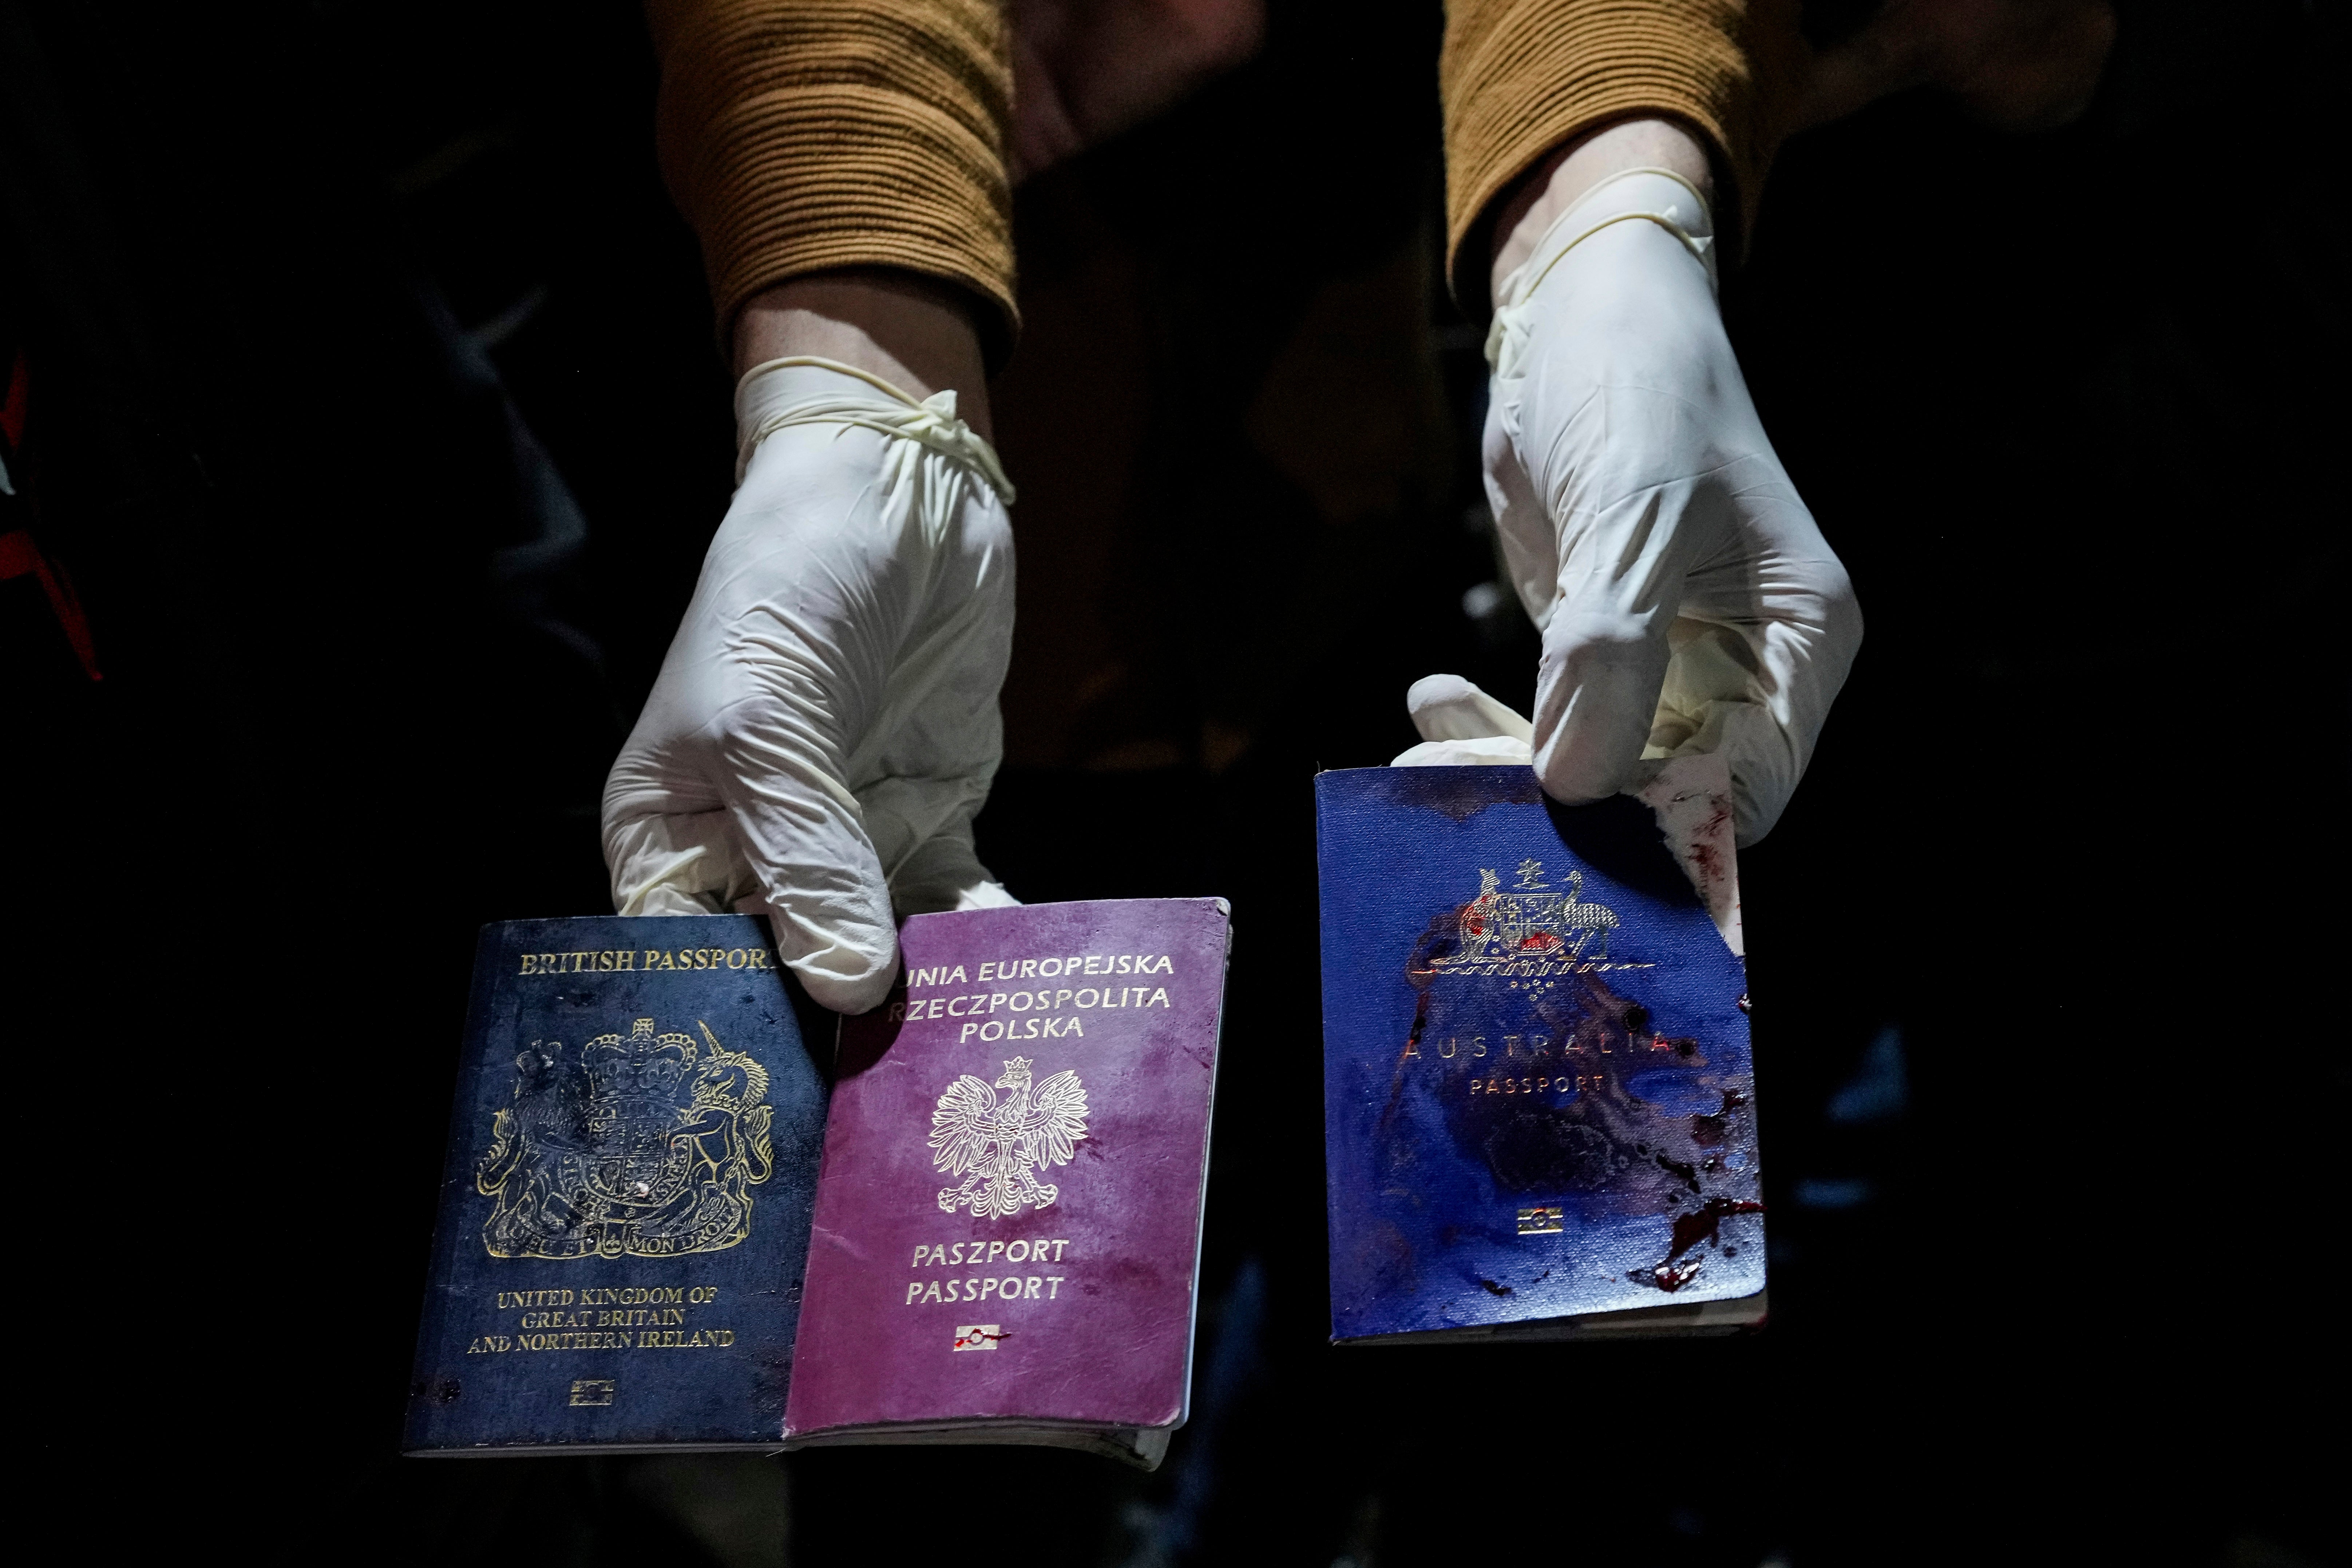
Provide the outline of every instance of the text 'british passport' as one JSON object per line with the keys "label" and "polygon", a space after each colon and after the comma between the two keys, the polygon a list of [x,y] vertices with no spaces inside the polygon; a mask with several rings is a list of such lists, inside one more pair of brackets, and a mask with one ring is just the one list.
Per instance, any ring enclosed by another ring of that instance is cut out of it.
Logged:
{"label": "text 'british passport'", "polygon": [[730,915],[514,921],[486,926],[479,942],[404,1447],[416,1454],[777,1447],[790,1373],[825,1105],[825,1086],[803,1040],[762,921]]}
{"label": "text 'british passport'", "polygon": [[1571,809],[1548,801],[1527,767],[1397,768],[1328,771],[1317,777],[1332,1334],[1341,1343],[1728,1332],[1762,1320],[1765,1254],[1745,972],[1739,951],[1728,782],[1717,758],[1668,763],[1639,794]]}
{"label": "text 'british passport'", "polygon": [[1079,1448],[1155,1465],[1186,1413],[1211,1115],[1230,925],[1221,899],[1081,902],[912,917],[901,931],[905,984],[878,1012],[845,1020],[819,1181],[798,1367],[788,1396],[785,1446],[887,1442],[1023,1442]]}

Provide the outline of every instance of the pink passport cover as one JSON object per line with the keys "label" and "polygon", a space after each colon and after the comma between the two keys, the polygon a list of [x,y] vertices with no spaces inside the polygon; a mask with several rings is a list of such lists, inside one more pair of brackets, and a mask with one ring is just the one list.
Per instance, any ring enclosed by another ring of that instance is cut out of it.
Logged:
{"label": "pink passport cover", "polygon": [[1146,1427],[1179,1423],[1184,1414],[1213,1087],[1228,942],[1228,916],[1217,899],[1080,902],[912,917],[901,932],[905,985],[875,1012],[844,1020],[784,1429],[787,1438],[877,1424],[1013,1420]]}

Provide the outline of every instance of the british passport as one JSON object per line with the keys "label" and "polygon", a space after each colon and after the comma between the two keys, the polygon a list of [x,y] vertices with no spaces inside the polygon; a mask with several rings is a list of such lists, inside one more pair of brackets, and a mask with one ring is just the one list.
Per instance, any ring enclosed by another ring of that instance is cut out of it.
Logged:
{"label": "british passport", "polygon": [[806,1442],[1031,1442],[1085,1448],[1150,1465],[1184,1413],[1227,923],[1218,900],[1168,900],[1043,905],[915,917],[901,936],[906,971],[884,1009],[840,1021],[792,991],[760,921],[744,915],[513,921],[484,928],[480,941],[404,1446],[418,1455],[784,1448]]}
{"label": "british passport", "polygon": [[793,1354],[826,1095],[761,921],[729,915],[530,920],[487,925],[480,936],[404,1447],[417,1454],[777,1448]]}
{"label": "british passport", "polygon": [[1728,782],[1717,758],[1670,762],[1635,795],[1570,809],[1548,800],[1527,767],[1391,768],[1327,771],[1317,778],[1332,1338],[1341,1343],[1373,1343],[1732,1332],[1762,1321],[1767,1281],[1753,1071],[1733,868]]}

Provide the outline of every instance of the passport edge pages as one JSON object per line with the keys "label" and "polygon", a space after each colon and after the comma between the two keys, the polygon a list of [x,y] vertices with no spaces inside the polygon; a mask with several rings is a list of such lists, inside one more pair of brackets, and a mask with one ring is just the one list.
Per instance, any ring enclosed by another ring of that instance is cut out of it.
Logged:
{"label": "passport edge pages", "polygon": [[[1614,886],[1557,835],[1584,812],[1587,826],[1578,830],[1579,848],[1620,841],[1611,868],[1624,871],[1623,843],[1646,835],[1626,830],[1634,801],[1646,808],[1664,854],[1650,854],[1647,894],[1667,893],[1665,904],[1681,904],[1678,946],[1696,960],[1686,967],[1716,969],[1718,986],[1737,988],[1737,1018],[1717,1009],[1717,1036],[1737,1047],[1721,1052],[1730,1071],[1701,1078],[1710,1094],[1722,1093],[1728,1076],[1731,1092],[1703,1105],[1687,1105],[1692,1126],[1722,1142],[1719,1146],[1694,1153],[1692,1161],[1676,1167],[1664,1147],[1655,1151],[1655,1160],[1692,1179],[1678,1212],[1661,1217],[1675,1222],[1657,1239],[1663,1258],[1643,1257],[1638,1267],[1616,1278],[1636,1280],[1669,1296],[1689,1286],[1703,1270],[1737,1270],[1738,1281],[1708,1281],[1709,1299],[1632,1302],[1617,1286],[1618,1301],[1570,1310],[1510,1300],[1527,1288],[1480,1276],[1473,1294],[1486,1320],[1384,1325],[1346,1320],[1365,1316],[1342,1310],[1348,1209],[1342,1183],[1360,1176],[1360,1120],[1343,1097],[1343,1059],[1353,1042],[1335,1038],[1336,989],[1364,975],[1334,973],[1331,900],[1360,895],[1334,887],[1333,801],[1321,779],[1338,781],[1334,771],[1318,777],[1318,913],[1323,940],[1327,1143],[1333,1284],[1331,1343],[1345,1346],[1579,1341],[1732,1334],[1760,1328],[1769,1312],[1752,1051],[1748,1039],[1744,942],[1738,898],[1728,773],[1717,757],[1693,757],[1645,764],[1620,800],[1596,807],[1564,809],[1546,800],[1526,768],[1478,768],[1341,770],[1434,806],[1458,826],[1495,805],[1541,808],[1570,868],[1589,873],[1601,888]],[[1563,907],[1519,910],[1496,876],[1486,874],[1474,901],[1461,905],[1460,914],[1491,903],[1497,931],[1504,921],[1517,920],[1544,941],[1546,926],[1561,926],[1553,936],[1605,939],[1594,951],[1605,960],[1612,930],[1573,930],[1581,921],[1615,927],[1615,915],[1589,897],[1578,911],[1576,883],[1570,883]],[[1555,1201],[1519,1208],[1516,1218],[1520,1239],[1570,1230],[1571,1242],[1581,1242],[1585,1212],[1571,1198],[1568,1216]],[[1551,893],[1524,896],[1517,902],[1560,904],[1559,866],[1545,874],[1531,853],[1518,870]],[[1543,1073],[1549,1062],[1515,1062],[1521,1077],[1500,1080],[1511,1091],[1559,1081]],[[1416,1042],[1431,1019],[1426,992],[1432,963],[1422,970],[1419,984],[1425,988],[1419,1011],[1412,1014],[1411,1039]],[[1672,1040],[1683,1058],[1706,1064],[1712,1052],[1697,1041]],[[1582,964],[1583,969],[1657,969],[1654,953],[1650,962]],[[1557,1258],[1567,1271],[1592,1262],[1564,1246]],[[1663,1052],[1673,999],[1660,1015],[1653,1042]],[[1401,1065],[1384,1115],[1395,1113],[1404,1081]],[[1542,1102],[1533,1096],[1516,1104],[1521,1122]],[[1591,831],[1591,818],[1613,814],[1613,822],[1602,832]],[[1522,1051],[1540,1036],[1514,1037],[1508,1049]],[[1646,915],[1657,913],[1648,899],[1637,894],[1631,902]],[[1741,1249],[1726,1239],[1735,1236],[1748,1254],[1738,1262],[1724,1255]],[[1604,979],[1593,988],[1617,1004],[1626,999],[1610,991]],[[1745,1168],[1726,1173],[1718,1162],[1726,1155]],[[1528,814],[1527,826],[1532,837],[1542,838],[1544,829]],[[1623,1092],[1622,1057],[1610,1093]],[[1681,879],[1666,876],[1659,869],[1670,862],[1680,868]],[[1487,974],[1512,974],[1513,965],[1488,966]],[[1399,783],[1398,774],[1422,774],[1421,780]],[[1616,1034],[1619,1051],[1631,1042],[1630,1033]],[[1423,946],[1442,923],[1433,915]],[[1588,1079],[1573,1076],[1581,1096]],[[1492,1041],[1476,1041],[1475,1049],[1491,1051]],[[1643,1157],[1654,1152],[1644,1144],[1636,1146]],[[1483,1087],[1491,1089],[1498,1080],[1489,1075]],[[1646,1019],[1646,1009],[1636,1008],[1631,1013]],[[1711,1190],[1699,1197],[1702,1178]],[[1413,965],[1427,962],[1417,951]],[[1557,986],[1557,978],[1534,983]]]}
{"label": "passport edge pages", "polygon": [[[580,916],[488,923],[478,934],[401,1450],[415,1458],[778,1451],[826,1099],[824,1080],[804,1042],[803,1006],[775,956],[764,921],[730,915],[656,917]],[[583,1214],[593,1187],[601,1210]]]}
{"label": "passport edge pages", "polygon": [[[1172,1416],[1163,1422],[1144,1425],[1090,1419],[1060,1419],[1017,1414],[965,1416],[935,1414],[908,1418],[836,1419],[803,1409],[812,1397],[797,1388],[788,1411],[783,1447],[789,1451],[813,1448],[896,1445],[1013,1445],[1054,1447],[1095,1453],[1150,1470],[1164,1458],[1171,1434],[1187,1420],[1194,1352],[1216,1084],[1222,1060],[1222,1033],[1225,1014],[1225,982],[1232,945],[1231,906],[1223,897],[1203,898],[1096,900],[1017,906],[1009,910],[956,912],[911,917],[902,936],[908,968],[888,1001],[874,1013],[845,1019],[840,1036],[842,1059],[836,1080],[836,1106],[848,1105],[852,1116],[862,1109],[855,1088],[844,1098],[841,1091],[862,1071],[877,1063],[906,1026],[880,1021],[929,1009],[932,1017],[948,1016],[940,1010],[986,1004],[958,1001],[958,996],[994,998],[999,978],[981,979],[983,971],[975,965],[961,982],[909,1001],[931,976],[967,972],[950,969],[960,951],[968,965],[977,956],[978,934],[989,926],[1049,927],[1055,921],[1082,925],[1101,912],[1128,912],[1130,918],[1144,905],[1167,911],[1165,929],[1181,933],[1190,947],[1148,942],[1142,946],[1162,953],[1176,952],[1193,957],[1207,973],[1195,976],[1183,994],[1184,1014],[1171,1017],[1168,1037],[1145,1040],[1133,1047],[1138,1056],[1166,1061],[1180,1053],[1198,1064],[1201,1049],[1207,1050],[1206,1072],[1198,1082],[1198,1145],[1186,1140],[1181,1155],[1194,1167],[1184,1195],[1192,1208],[1190,1228],[1182,1232],[1184,1291],[1181,1360],[1175,1365]],[[849,1287],[826,1276],[837,1272],[842,1282],[874,1274],[889,1265],[831,1261],[856,1249],[830,1252],[822,1245],[830,1221],[858,1217],[827,1208],[827,1198],[866,1180],[843,1176],[838,1159],[847,1156],[846,1145],[855,1135],[845,1115],[828,1130],[824,1163],[819,1176],[819,1205],[810,1265],[810,1311],[820,1323],[832,1301],[827,1292]],[[919,1159],[927,1200],[940,1179],[952,1179],[955,1170],[944,1150],[935,1160],[927,1154]],[[988,952],[1018,950],[1021,958],[1041,950],[1045,938],[1024,936],[989,938]],[[939,1086],[925,1079],[921,1085],[921,1109],[938,1128],[950,1113],[950,1094],[940,1094],[935,1107],[929,1092]],[[907,1362],[903,1335],[872,1347],[875,1357]],[[1189,922],[1214,920],[1213,954],[1203,953],[1205,935],[1194,925],[1179,925],[1180,913]],[[1027,1176],[1056,1175],[1065,1184],[1086,1179],[1087,1172],[1069,1173],[1066,1166],[1055,1171],[1042,1166]],[[1079,977],[1079,985],[1060,987],[1063,995],[1075,993],[1082,1009],[1086,992],[1076,957],[1072,957],[1069,973]],[[982,1324],[989,1340],[1010,1345],[1018,1331]],[[1038,1092],[1042,1095],[1051,1084],[1044,1048],[1037,1051]],[[956,1350],[997,1350],[998,1343],[966,1344],[963,1325],[954,1329]],[[910,1040],[918,1052],[945,1061],[945,1049],[924,1040]],[[1095,1106],[1085,1113],[1098,1118],[1094,1133],[1100,1134],[1108,1107],[1097,1091]],[[936,1208],[948,1209],[958,1195],[950,1188],[938,1188]],[[1107,1009],[1110,1008],[1111,990],[1101,987],[1096,996]],[[1129,1005],[1152,999],[1139,987],[1129,998]],[[1141,1109],[1129,1115],[1156,1119],[1165,1113]],[[929,1076],[946,1082],[947,1067],[942,1065]],[[1006,1061],[1008,1076],[1027,1062]],[[880,1398],[868,1389],[847,1398]],[[1078,1149],[1067,1152],[1082,1154],[1087,1133],[1080,1132]],[[950,1316],[980,1315],[984,1309],[975,1308]],[[1162,1152],[1170,1162],[1180,1156],[1173,1148]],[[1084,1279],[1071,1280],[1072,1287],[1087,1289]],[[1089,1019],[1082,1015],[1074,1029],[1086,1027]],[[1008,1038],[1037,1039],[1008,1030]],[[1106,922],[1118,918],[1115,913],[1098,915]],[[866,1251],[878,1259],[881,1250],[869,1245]],[[907,1296],[913,1299],[919,1286],[911,1284]],[[1032,1215],[1051,1212],[1047,1207],[1031,1208]],[[1025,1077],[1017,1092],[1029,1092]],[[929,1146],[940,1147],[936,1132]],[[1060,944],[1076,949],[1082,941]],[[978,1082],[967,1074],[961,1083]],[[1092,1016],[1098,1032],[1100,1014]],[[844,1396],[833,1396],[836,1408]],[[933,1222],[946,1218],[934,1211]],[[1138,955],[1139,966],[1150,956]],[[830,1338],[818,1327],[817,1337]]]}

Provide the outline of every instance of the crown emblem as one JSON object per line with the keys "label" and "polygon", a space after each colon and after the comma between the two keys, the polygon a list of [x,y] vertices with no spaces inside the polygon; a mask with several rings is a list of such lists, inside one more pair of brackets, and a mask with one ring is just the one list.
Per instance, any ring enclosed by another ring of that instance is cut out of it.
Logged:
{"label": "crown emblem", "polygon": [[654,1019],[636,1019],[627,1038],[615,1033],[593,1039],[583,1051],[583,1059],[597,1100],[610,1113],[618,1114],[625,1109],[662,1119],[694,1063],[698,1049],[692,1038],[682,1033],[655,1034]]}
{"label": "crown emblem", "polygon": [[536,1041],[518,1057],[511,1103],[495,1113],[490,1146],[477,1169],[477,1189],[496,1202],[482,1233],[490,1255],[499,1257],[670,1256],[732,1248],[748,1235],[752,1187],[773,1171],[767,1071],[747,1053],[728,1051],[704,1023],[701,1042],[682,1032],[656,1033],[655,1019],[638,1019],[625,1036],[616,1032],[592,1039],[575,1053],[558,1041]]}

